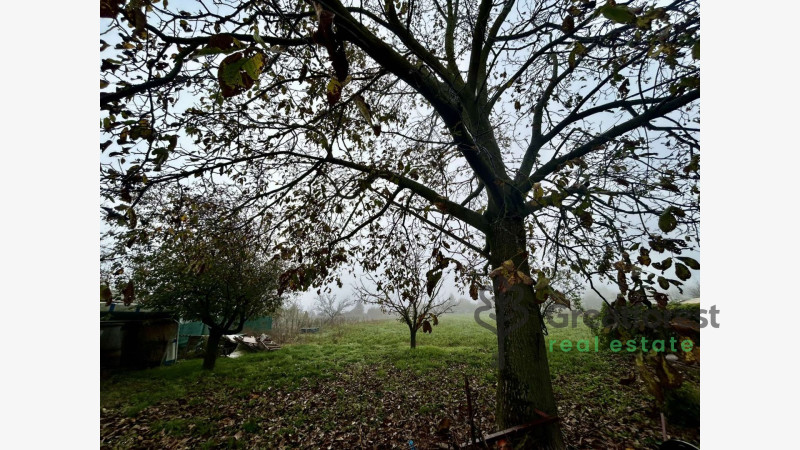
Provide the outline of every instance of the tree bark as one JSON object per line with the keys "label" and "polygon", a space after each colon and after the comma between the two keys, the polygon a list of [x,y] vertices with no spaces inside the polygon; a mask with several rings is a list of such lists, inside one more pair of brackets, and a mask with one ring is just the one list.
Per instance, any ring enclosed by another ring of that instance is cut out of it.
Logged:
{"label": "tree bark", "polygon": [[410,348],[416,348],[416,339],[417,329],[413,326],[409,325],[410,333]]}
{"label": "tree bark", "polygon": [[222,330],[215,328],[210,328],[208,341],[206,346],[202,369],[205,370],[213,370],[216,362],[219,351],[219,344],[221,340]]}
{"label": "tree bark", "polygon": [[[493,282],[497,323],[498,351],[498,382],[496,412],[497,424],[500,430],[522,424],[541,418],[534,410],[539,410],[553,416],[558,414],[553,393],[544,337],[541,326],[541,316],[532,287],[522,283],[510,285],[500,276],[495,276]],[[499,267],[503,261],[512,260],[517,269],[530,276],[530,269],[526,255],[526,235],[523,217],[506,217],[493,222],[487,238],[491,253],[493,269]],[[526,448],[551,449],[565,449],[558,421],[536,427],[514,445]]]}

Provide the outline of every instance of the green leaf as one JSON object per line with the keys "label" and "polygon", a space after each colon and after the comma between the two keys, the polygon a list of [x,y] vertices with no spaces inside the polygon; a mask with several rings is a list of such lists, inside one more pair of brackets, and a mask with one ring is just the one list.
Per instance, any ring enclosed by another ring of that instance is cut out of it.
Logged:
{"label": "green leaf", "polygon": [[684,265],[680,263],[676,263],[675,268],[676,276],[683,281],[685,281],[691,278],[691,273],[688,268]]}
{"label": "green leaf", "polygon": [[659,276],[657,280],[657,281],[659,285],[662,289],[667,290],[669,289],[669,283],[666,278],[662,277],[664,276]]}
{"label": "green leaf", "polygon": [[154,161],[153,161],[156,166],[159,166],[164,163],[167,159],[169,155],[169,150],[166,148],[160,147],[153,150]]}
{"label": "green leaf", "polygon": [[258,31],[258,27],[256,27],[253,36],[255,41],[259,44],[265,49],[269,49],[269,46],[263,40],[260,36]]}
{"label": "green leaf", "polygon": [[623,6],[618,6],[606,5],[600,9],[603,16],[612,21],[618,23],[626,24],[631,23],[636,20],[636,16],[627,8]]}
{"label": "green leaf", "polygon": [[696,60],[700,60],[700,41],[698,38],[698,40],[694,45],[692,48],[692,58]]}
{"label": "green leaf", "polygon": [[535,183],[533,188],[534,198],[537,202],[542,199],[543,195],[544,195],[544,191],[540,183]]}
{"label": "green leaf", "polygon": [[662,271],[662,273],[666,270],[672,266],[672,258],[667,258],[659,263],[653,263],[652,266],[657,269]]}
{"label": "green leaf", "polygon": [[550,280],[541,272],[539,272],[537,276],[537,281],[534,287],[536,291],[542,290],[549,286]]}
{"label": "green leaf", "polygon": [[221,79],[226,85],[231,87],[244,86],[241,74],[242,67],[247,60],[248,59],[239,59],[239,60],[229,63],[221,65]]}
{"label": "green leaf", "polygon": [[661,230],[666,233],[674,230],[677,226],[677,221],[673,214],[671,208],[667,208],[661,215],[659,218],[658,225]]}
{"label": "green leaf", "polygon": [[218,47],[212,47],[208,46],[195,52],[192,56],[199,56],[219,54],[227,54],[237,50],[233,48],[229,49],[222,49]]}
{"label": "green leaf", "polygon": [[688,257],[677,257],[678,261],[679,260],[692,269],[696,270],[700,270],[700,264],[695,259]]}
{"label": "green leaf", "polygon": [[257,80],[260,75],[264,65],[264,56],[260,53],[258,53],[245,60],[242,66],[242,68],[253,81]]}
{"label": "green leaf", "polygon": [[328,103],[332,105],[336,104],[339,100],[341,96],[341,91],[343,86],[341,82],[336,78],[332,77],[327,85],[326,92]]}

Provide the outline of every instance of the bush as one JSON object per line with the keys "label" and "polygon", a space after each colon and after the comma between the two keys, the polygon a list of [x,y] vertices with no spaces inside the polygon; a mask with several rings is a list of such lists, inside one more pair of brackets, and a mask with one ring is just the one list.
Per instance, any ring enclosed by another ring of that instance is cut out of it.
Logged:
{"label": "bush", "polygon": [[669,423],[689,427],[696,427],[700,425],[700,393],[698,387],[690,383],[683,383],[678,389],[665,391],[664,400],[664,413]]}

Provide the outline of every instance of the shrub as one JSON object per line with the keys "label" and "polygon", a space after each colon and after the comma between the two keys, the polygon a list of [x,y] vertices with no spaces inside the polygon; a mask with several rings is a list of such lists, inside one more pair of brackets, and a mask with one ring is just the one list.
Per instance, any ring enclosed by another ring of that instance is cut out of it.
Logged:
{"label": "shrub", "polygon": [[666,391],[664,397],[664,413],[669,423],[689,427],[696,427],[700,425],[700,393],[698,387],[690,383],[683,383],[678,389]]}

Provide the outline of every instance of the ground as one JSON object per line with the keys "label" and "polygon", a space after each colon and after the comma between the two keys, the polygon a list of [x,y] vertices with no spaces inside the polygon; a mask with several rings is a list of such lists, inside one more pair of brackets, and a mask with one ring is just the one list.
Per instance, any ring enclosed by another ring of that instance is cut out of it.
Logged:
{"label": "ground", "polygon": [[[485,433],[493,432],[495,380],[494,368],[495,336],[465,316],[443,316],[431,334],[418,335],[418,349],[408,349],[408,328],[399,322],[389,321],[345,325],[302,337],[301,341],[274,352],[247,355],[234,359],[221,357],[213,374],[200,371],[201,360],[180,361],[176,366],[114,374],[101,382],[101,448],[409,448],[410,439],[418,449],[434,448],[443,438],[435,432],[449,421],[453,440],[466,443],[469,429],[463,377],[469,377],[477,426]],[[561,352],[557,348],[549,357],[565,439],[571,448],[653,448],[660,440],[659,414],[640,379],[625,387],[618,381],[633,372],[632,358],[628,354]],[[591,339],[591,330],[582,325],[577,328],[550,329],[548,339]],[[698,444],[699,429],[668,425],[669,435]]]}

